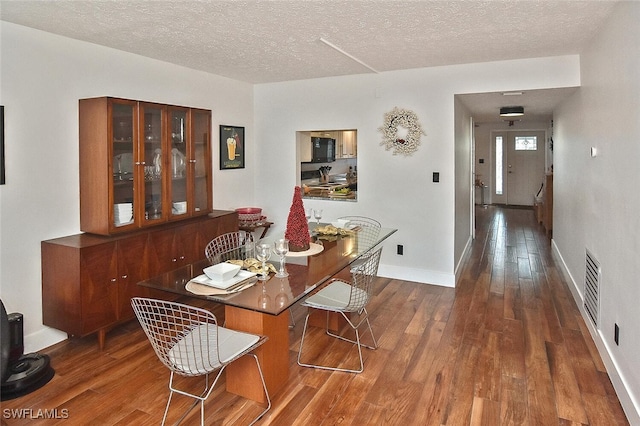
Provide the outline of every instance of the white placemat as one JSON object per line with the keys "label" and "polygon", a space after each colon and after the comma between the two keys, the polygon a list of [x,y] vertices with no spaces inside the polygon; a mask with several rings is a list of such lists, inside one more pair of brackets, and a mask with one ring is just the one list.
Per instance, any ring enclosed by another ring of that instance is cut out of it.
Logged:
{"label": "white placemat", "polygon": [[308,250],[299,252],[291,252],[287,253],[286,257],[302,257],[314,255],[320,253],[324,250],[324,246],[320,244],[314,243],[310,243],[310,247]]}

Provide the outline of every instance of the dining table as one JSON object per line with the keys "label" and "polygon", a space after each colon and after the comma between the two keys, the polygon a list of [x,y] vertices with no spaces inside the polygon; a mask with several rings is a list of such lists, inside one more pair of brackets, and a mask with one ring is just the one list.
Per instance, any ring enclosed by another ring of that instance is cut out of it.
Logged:
{"label": "dining table", "polygon": [[[224,305],[225,327],[245,332],[268,336],[268,341],[255,351],[262,368],[265,382],[270,395],[279,391],[288,380],[290,367],[289,344],[289,308],[312,292],[319,289],[333,277],[346,269],[347,274],[352,263],[381,244],[397,230],[392,228],[380,228],[375,239],[359,237],[361,229],[357,228],[333,235],[319,235],[314,229],[328,224],[312,223],[309,228],[312,240],[309,250],[302,252],[289,252],[285,258],[286,277],[278,277],[272,272],[265,281],[259,280],[240,291],[228,294],[218,294],[210,295],[196,294],[189,290],[189,282],[203,274],[203,269],[211,265],[207,258],[137,283],[138,285],[179,295],[204,299]],[[258,371],[246,356],[227,366],[226,391],[260,402],[266,402]],[[280,264],[279,258],[273,253],[269,261],[278,271]],[[272,244],[275,238],[260,240]]]}

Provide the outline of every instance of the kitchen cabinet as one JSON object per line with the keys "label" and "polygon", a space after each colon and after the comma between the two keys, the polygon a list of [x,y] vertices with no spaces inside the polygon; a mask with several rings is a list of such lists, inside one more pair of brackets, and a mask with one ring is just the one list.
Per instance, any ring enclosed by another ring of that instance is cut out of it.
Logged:
{"label": "kitchen cabinet", "polygon": [[300,156],[300,162],[312,162],[313,157],[313,153],[311,139],[311,132],[297,132],[296,134],[298,147],[298,151]]}
{"label": "kitchen cabinet", "polygon": [[206,110],[107,97],[84,99],[79,100],[80,146],[80,219],[82,231],[102,235],[110,235],[128,232],[168,222],[182,220],[209,213],[212,209],[211,154],[211,112]]}
{"label": "kitchen cabinet", "polygon": [[357,145],[356,130],[344,130],[346,131],[337,132],[338,134],[336,138],[338,143],[337,154],[336,158],[353,158],[357,157]]}
{"label": "kitchen cabinet", "polygon": [[157,227],[114,236],[104,236],[86,233],[67,236],[42,242],[42,286],[43,324],[63,331],[72,336],[84,336],[97,332],[99,347],[104,348],[106,332],[119,323],[130,320],[134,317],[130,304],[131,297],[140,296],[168,299],[175,298],[171,294],[138,286],[138,282],[205,258],[204,250],[207,243],[220,234],[238,230],[237,212],[215,211],[210,214],[179,222],[171,222]]}

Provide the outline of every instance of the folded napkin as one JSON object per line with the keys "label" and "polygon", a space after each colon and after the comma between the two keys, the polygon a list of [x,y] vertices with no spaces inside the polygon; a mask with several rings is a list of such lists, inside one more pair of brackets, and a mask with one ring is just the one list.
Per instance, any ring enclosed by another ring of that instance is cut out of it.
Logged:
{"label": "folded napkin", "polygon": [[202,284],[196,282],[192,280],[185,285],[185,289],[193,294],[207,296],[216,296],[232,294],[239,292],[254,285],[258,280],[257,276],[252,276],[227,289],[220,289]]}
{"label": "folded napkin", "polygon": [[[252,258],[249,258],[244,260],[227,260],[228,263],[231,263],[236,265],[240,265],[243,269],[262,275],[262,263],[256,259]],[[277,270],[273,264],[267,262],[266,266],[268,273],[277,273]]]}
{"label": "folded napkin", "polygon": [[332,236],[343,235],[341,236],[348,235],[352,235],[355,231],[352,229],[338,228],[332,225],[327,225],[325,226],[321,226],[314,229],[315,233],[319,235],[328,235]]}

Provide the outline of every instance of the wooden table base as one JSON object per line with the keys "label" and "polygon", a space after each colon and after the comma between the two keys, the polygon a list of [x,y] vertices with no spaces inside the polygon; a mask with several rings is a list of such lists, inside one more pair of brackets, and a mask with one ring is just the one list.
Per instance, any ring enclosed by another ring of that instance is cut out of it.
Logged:
{"label": "wooden table base", "polygon": [[[227,305],[225,309],[226,328],[268,336],[269,340],[255,351],[261,365],[265,381],[270,397],[277,393],[287,382],[289,375],[289,311],[287,310],[276,316],[248,310]],[[259,375],[254,360],[250,357],[244,357],[235,361],[226,368],[227,374],[227,391],[262,403],[266,402]]]}

